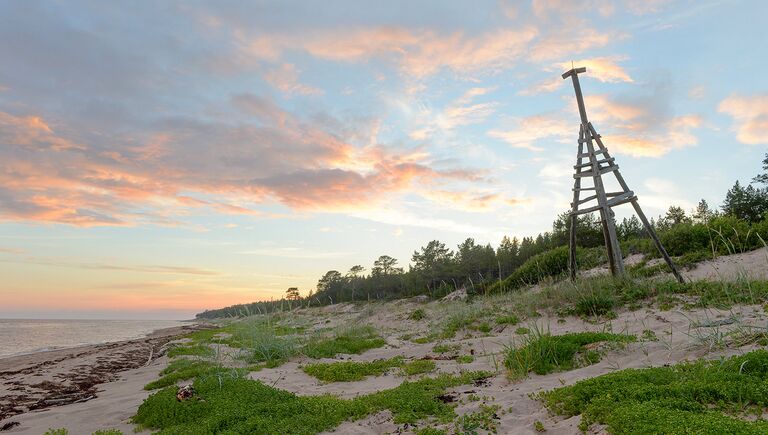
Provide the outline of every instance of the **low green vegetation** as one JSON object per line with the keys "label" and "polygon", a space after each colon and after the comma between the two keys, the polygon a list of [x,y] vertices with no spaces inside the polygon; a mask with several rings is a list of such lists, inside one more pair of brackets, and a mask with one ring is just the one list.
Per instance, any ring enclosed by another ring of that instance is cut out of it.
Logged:
{"label": "low green vegetation", "polygon": [[422,309],[416,309],[410,314],[409,318],[412,320],[419,321],[425,318],[426,318],[426,314],[424,310]]}
{"label": "low green vegetation", "polygon": [[329,382],[345,382],[361,380],[368,376],[376,376],[384,374],[389,370],[396,367],[401,367],[405,364],[403,357],[399,356],[389,359],[385,359],[368,362],[345,361],[330,363],[319,363],[307,365],[302,368],[304,372],[322,381]]}
{"label": "low green vegetation", "polygon": [[471,355],[461,355],[456,358],[456,362],[460,364],[466,364],[471,363],[474,361],[474,357]]}
{"label": "low green vegetation", "polygon": [[214,350],[210,346],[203,344],[195,344],[191,345],[182,345],[173,347],[166,353],[170,357],[174,357],[183,355],[188,356],[192,356],[209,357],[214,355]]}
{"label": "low green vegetation", "polygon": [[170,362],[168,366],[160,373],[160,378],[145,385],[144,390],[152,390],[177,384],[179,381],[192,379],[197,377],[206,376],[215,376],[219,377],[226,376],[239,376],[243,370],[227,368],[213,364],[212,362],[200,360],[178,359]]}
{"label": "low green vegetation", "polygon": [[407,363],[402,366],[402,372],[407,376],[411,376],[419,374],[429,373],[435,370],[436,366],[435,362],[431,360],[425,360],[415,360]]}
{"label": "low green vegetation", "polygon": [[465,414],[458,418],[454,424],[456,434],[476,434],[481,430],[490,433],[496,433],[498,425],[499,417],[497,413],[500,408],[498,405],[492,405],[480,404],[478,411]]}
{"label": "low green vegetation", "polygon": [[683,433],[688,434],[768,434],[768,422],[760,418],[768,404],[768,390],[764,381],[768,376],[768,351],[759,350],[724,360],[683,363],[668,367],[623,370],[578,382],[573,385],[542,393],[540,397],[549,409],[558,414],[566,416],[581,415],[580,429],[586,430],[594,423],[606,425],[610,433],[621,434]]}
{"label": "low green vegetation", "polygon": [[[92,433],[92,435],[123,435],[122,431],[115,429],[106,429],[104,430],[98,430]],[[69,435],[69,431],[65,428],[51,429],[49,428],[43,435]]]}
{"label": "low green vegetation", "polygon": [[455,417],[454,408],[438,399],[447,389],[489,376],[481,371],[458,375],[441,375],[412,382],[405,381],[398,387],[347,400],[328,395],[320,396],[300,396],[245,378],[230,378],[198,377],[193,384],[196,395],[193,399],[181,402],[176,399],[176,388],[166,388],[152,395],[140,406],[134,422],[146,428],[157,429],[159,434],[184,434],[237,433],[270,434],[278,427],[282,433],[301,434],[312,434],[332,429],[344,421],[359,419],[383,410],[391,410],[396,424],[412,423],[430,416],[443,423],[451,422]]}
{"label": "low green vegetation", "polygon": [[330,358],[334,357],[338,354],[359,354],[367,350],[384,346],[387,343],[377,334],[372,326],[351,326],[353,327],[342,328],[335,331],[332,337],[313,337],[304,345],[303,352],[306,356],[313,358]]}
{"label": "low green vegetation", "polygon": [[525,339],[522,346],[517,348],[509,347],[504,363],[513,378],[526,377],[530,371],[542,375],[558,371],[569,370],[576,367],[594,364],[600,360],[600,353],[596,350],[584,347],[591,344],[604,342],[613,343],[624,343],[637,340],[634,336],[618,334],[594,332],[588,332],[572,333],[554,336],[536,331]]}
{"label": "low green vegetation", "polygon": [[[517,289],[529,285],[537,284],[546,278],[557,277],[568,271],[569,263],[569,246],[561,246],[533,256],[526,261],[508,277],[502,281],[498,281],[488,288],[488,293],[502,292]],[[603,248],[577,248],[577,261],[581,269],[588,269],[607,262]]]}
{"label": "low green vegetation", "polygon": [[456,344],[442,343],[444,344],[439,344],[434,346],[432,350],[433,352],[438,353],[446,353],[455,352],[461,349],[461,345],[460,344]]}
{"label": "low green vegetation", "polygon": [[510,314],[508,315],[498,316],[496,319],[496,323],[500,325],[514,325],[519,324],[520,320],[518,316],[514,314]]}

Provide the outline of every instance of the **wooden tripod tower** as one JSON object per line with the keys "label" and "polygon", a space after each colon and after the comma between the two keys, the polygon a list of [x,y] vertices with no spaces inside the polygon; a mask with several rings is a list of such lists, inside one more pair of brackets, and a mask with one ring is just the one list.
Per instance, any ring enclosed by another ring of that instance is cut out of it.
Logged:
{"label": "wooden tripod tower", "polygon": [[[572,78],[581,120],[578,144],[577,161],[575,167],[572,209],[570,215],[570,275],[573,280],[576,276],[576,233],[577,219],[579,215],[599,211],[611,271],[614,276],[620,276],[625,274],[623,258],[618,241],[612,207],[630,202],[642,223],[669,267],[679,282],[684,282],[682,278],[639,205],[636,195],[629,188],[619,171],[619,167],[604,145],[599,134],[588,120],[577,74],[587,72],[585,67],[570,69],[562,75],[563,79]],[[621,187],[621,191],[606,193],[602,176],[612,172]],[[592,178],[593,187],[582,187],[582,180]],[[592,195],[580,198],[581,191],[592,191]],[[596,200],[596,205],[582,207],[591,202]]]}

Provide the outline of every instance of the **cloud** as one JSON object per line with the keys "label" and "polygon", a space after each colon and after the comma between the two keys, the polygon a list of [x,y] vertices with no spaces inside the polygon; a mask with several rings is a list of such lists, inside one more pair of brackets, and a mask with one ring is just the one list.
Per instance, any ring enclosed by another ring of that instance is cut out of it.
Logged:
{"label": "cloud", "polygon": [[530,54],[530,60],[535,63],[539,63],[566,58],[590,49],[602,47],[621,38],[622,34],[601,33],[587,26],[578,25],[559,31],[553,31],[535,43],[531,49]]}
{"label": "cloud", "polygon": [[211,276],[219,275],[219,273],[208,269],[180,266],[154,265],[139,265],[131,266],[92,262],[78,262],[69,260],[44,258],[29,257],[19,260],[0,260],[4,262],[20,263],[62,267],[96,270],[124,271],[131,272],[152,273],[172,275],[188,275]]}
{"label": "cloud", "polygon": [[442,69],[448,69],[458,74],[482,72],[486,73],[507,68],[521,59],[529,44],[538,35],[535,28],[529,26],[518,29],[500,29],[469,38],[461,32],[443,35],[427,30],[416,31],[399,27],[382,27],[306,32],[302,35],[292,34],[277,34],[249,36],[242,29],[234,34],[243,56],[274,62],[281,58],[285,51],[303,51],[317,58],[341,62],[363,62],[377,57],[397,63],[402,73],[415,78],[419,78],[434,74]]}
{"label": "cloud", "polygon": [[473,87],[469,89],[463,94],[451,102],[439,113],[433,114],[431,110],[424,110],[416,116],[418,127],[409,134],[412,139],[419,140],[424,140],[438,133],[446,133],[460,126],[475,124],[483,122],[497,110],[498,102],[485,102],[477,103],[473,101],[477,98],[492,92],[494,88]]}
{"label": "cloud", "polygon": [[349,124],[326,116],[305,120],[287,113],[270,100],[251,94],[237,94],[230,101],[237,112],[231,119],[207,121],[178,117],[156,121],[151,131],[125,141],[116,136],[106,149],[101,142],[86,143],[79,138],[75,141],[57,134],[43,118],[38,116],[18,116],[0,111],[0,140],[9,146],[0,148],[0,219],[60,223],[82,226],[116,226],[148,224],[181,226],[185,216],[196,210],[209,210],[217,213],[261,215],[258,205],[277,201],[296,210],[317,211],[339,211],[372,207],[409,190],[417,183],[423,192],[449,181],[476,182],[483,180],[478,172],[462,168],[436,167],[427,152],[393,151],[381,145],[371,145],[372,131],[378,128],[376,122]]}
{"label": "cloud", "polygon": [[320,89],[305,85],[299,82],[298,77],[299,72],[293,64],[285,63],[276,68],[269,71],[264,75],[265,80],[283,92],[289,94],[312,95],[319,95],[324,92]]}
{"label": "cloud", "polygon": [[733,119],[733,128],[736,132],[737,139],[742,143],[751,145],[768,144],[768,94],[762,94],[750,96],[731,96],[721,101],[718,107],[718,111],[730,115]]}
{"label": "cloud", "polygon": [[531,86],[519,92],[520,95],[533,95],[544,93],[552,92],[558,89],[562,86],[570,83],[570,80],[562,80],[561,73],[571,69],[572,65],[576,67],[586,67],[588,77],[596,79],[602,82],[611,83],[624,82],[629,83],[633,83],[634,81],[624,68],[616,63],[627,59],[623,56],[610,56],[608,57],[599,57],[559,63],[555,64],[552,68],[547,68],[546,71],[554,73],[550,77]]}
{"label": "cloud", "polygon": [[513,147],[518,148],[527,149],[533,151],[543,151],[544,148],[534,145],[542,139],[554,137],[559,142],[563,142],[569,139],[576,141],[578,134],[578,124],[565,122],[561,117],[553,115],[534,115],[517,120],[517,125],[514,129],[506,130],[491,130],[487,134],[492,137],[503,140]]}
{"label": "cloud", "polygon": [[694,129],[701,127],[703,121],[700,115],[692,114],[667,116],[656,100],[652,99],[618,102],[604,95],[594,95],[586,97],[587,110],[599,133],[603,134],[602,140],[610,150],[636,157],[659,157],[673,150],[698,144],[698,139],[693,133]]}

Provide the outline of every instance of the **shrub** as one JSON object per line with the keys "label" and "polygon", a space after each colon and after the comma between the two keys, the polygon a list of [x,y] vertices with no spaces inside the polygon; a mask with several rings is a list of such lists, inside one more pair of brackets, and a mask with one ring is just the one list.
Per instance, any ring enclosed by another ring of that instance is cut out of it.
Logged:
{"label": "shrub", "polygon": [[[548,277],[556,277],[569,270],[569,246],[561,246],[536,255],[526,261],[508,277],[501,282],[497,282],[488,289],[489,292],[494,292],[510,290],[537,283]],[[594,267],[605,262],[606,258],[602,248],[577,248],[577,259],[578,267],[583,269]]]}

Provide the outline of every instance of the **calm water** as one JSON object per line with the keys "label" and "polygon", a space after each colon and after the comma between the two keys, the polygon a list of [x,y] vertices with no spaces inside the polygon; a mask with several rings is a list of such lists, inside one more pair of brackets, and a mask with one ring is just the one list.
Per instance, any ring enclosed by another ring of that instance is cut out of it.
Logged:
{"label": "calm water", "polygon": [[104,343],[139,338],[159,329],[183,325],[183,322],[163,320],[154,321],[140,320],[34,320],[0,319],[0,358],[7,356],[82,345]]}

